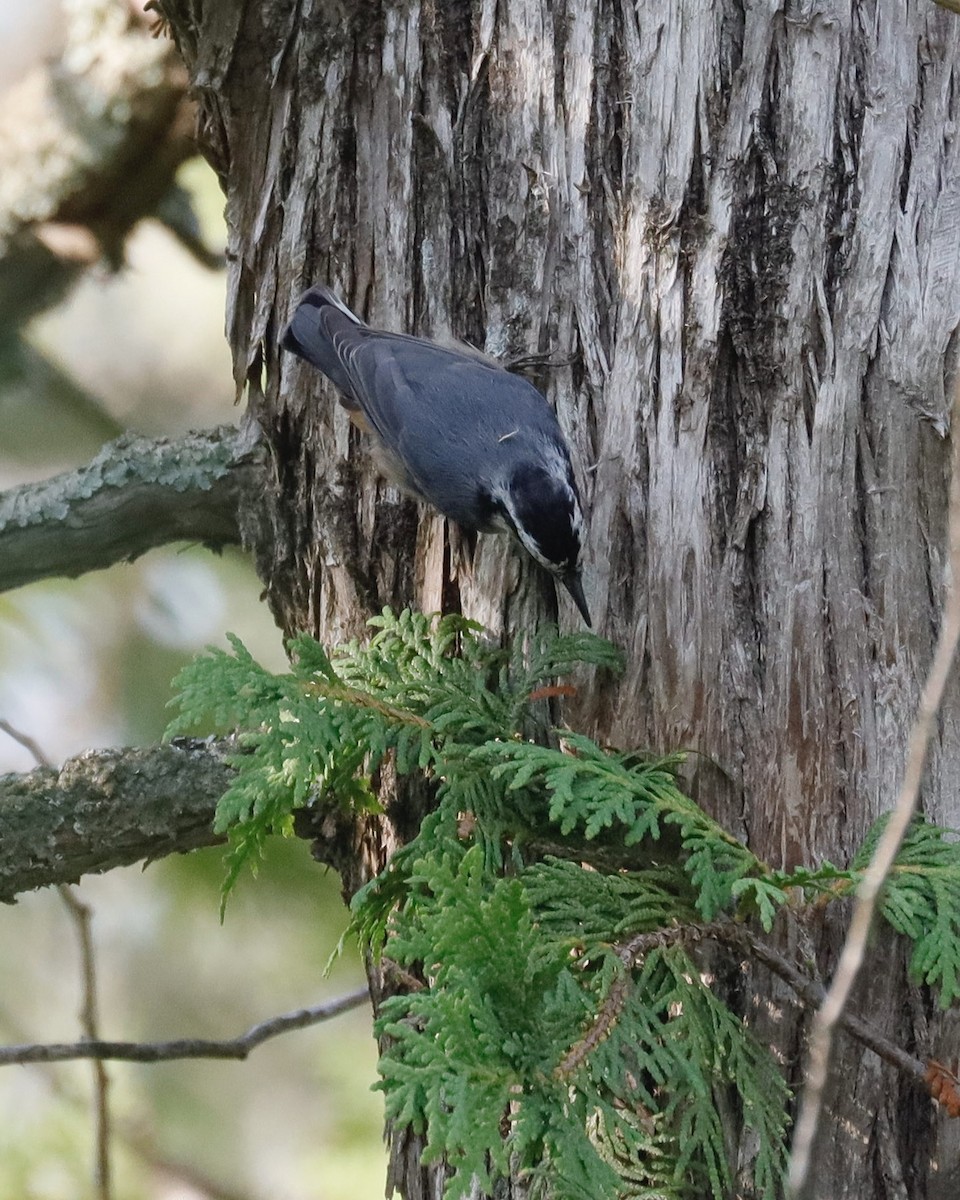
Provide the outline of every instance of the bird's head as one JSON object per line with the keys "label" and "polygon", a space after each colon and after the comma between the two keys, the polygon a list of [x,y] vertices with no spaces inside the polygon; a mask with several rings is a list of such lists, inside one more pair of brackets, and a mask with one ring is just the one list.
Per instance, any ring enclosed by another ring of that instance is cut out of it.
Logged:
{"label": "bird's head", "polygon": [[522,462],[515,467],[503,487],[498,490],[498,496],[505,521],[526,551],[561,582],[573,599],[588,626],[592,624],[582,586],[579,560],[582,546],[583,520],[580,500],[569,461],[558,454],[555,461],[548,459],[543,463]]}

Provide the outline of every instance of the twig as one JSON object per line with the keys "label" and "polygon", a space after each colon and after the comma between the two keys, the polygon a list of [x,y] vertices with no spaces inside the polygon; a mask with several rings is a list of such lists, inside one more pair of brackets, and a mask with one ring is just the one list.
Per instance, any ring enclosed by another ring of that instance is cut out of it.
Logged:
{"label": "twig", "polygon": [[16,742],[27,750],[34,758],[38,766],[45,767],[53,766],[50,760],[46,757],[39,745],[34,739],[18,730],[6,720],[0,718],[0,729]]}
{"label": "twig", "polygon": [[948,567],[943,617],[934,657],[921,696],[917,715],[911,732],[903,781],[897,802],[858,889],[853,915],[834,977],[812,1025],[810,1040],[810,1060],[793,1142],[788,1182],[790,1195],[801,1200],[807,1193],[813,1151],[830,1063],[834,1028],[840,1021],[865,956],[866,945],[879,894],[915,812],[931,736],[960,638],[960,376],[957,378],[951,417],[952,448],[948,514]]}
{"label": "twig", "polygon": [[[80,1018],[81,1026],[86,1039],[95,1040],[99,1037],[95,957],[91,928],[91,910],[67,884],[59,884],[57,891],[75,925],[81,958],[82,988],[83,997]],[[99,1200],[111,1200],[110,1143],[110,1117],[108,1099],[109,1079],[102,1061],[96,1060],[92,1063],[95,1098],[95,1185]],[[51,767],[51,762],[37,742],[4,720],[0,720],[0,729],[30,752],[40,767]]]}
{"label": "twig", "polygon": [[[718,921],[703,925],[681,926],[638,935],[621,946],[620,957],[628,967],[651,950],[677,941],[694,942],[710,939],[729,945],[752,957],[786,982],[805,1006],[815,1010],[822,1005],[826,992],[819,982],[805,973],[739,922]],[[873,1051],[881,1058],[929,1090],[925,1083],[926,1064],[909,1054],[862,1019],[843,1012],[839,1023],[849,1034]]]}
{"label": "twig", "polygon": [[[821,1007],[826,993],[823,986],[738,922],[722,920],[700,925],[680,925],[637,934],[617,947],[619,957],[628,970],[652,950],[678,943],[696,944],[709,939],[729,946],[753,958],[786,982],[805,1006],[813,1010]],[[929,1092],[926,1080],[927,1065],[881,1034],[865,1020],[843,1012],[838,1022],[850,1035]],[[591,1027],[580,1041],[570,1049],[556,1069],[556,1074],[561,1078],[570,1073],[606,1034],[622,1008],[624,996],[622,987],[605,1004]]]}
{"label": "twig", "polygon": [[[61,884],[57,890],[75,925],[80,952],[83,989],[80,1021],[85,1040],[92,1042],[99,1040],[97,986],[94,947],[91,929],[91,908],[80,899],[69,885]],[[110,1200],[112,1193],[110,1155],[111,1123],[108,1099],[109,1077],[102,1061],[96,1058],[92,1063],[95,1103],[95,1184],[98,1200]]]}
{"label": "twig", "polygon": [[[209,1200],[255,1200],[255,1193],[239,1189],[213,1178],[192,1163],[184,1162],[159,1150],[153,1139],[138,1120],[125,1120],[121,1117],[112,1121],[112,1133],[115,1144],[119,1142],[146,1165],[172,1180],[180,1180],[192,1192],[200,1193]],[[66,1073],[59,1070],[56,1064],[39,1064],[33,1064],[32,1070],[42,1076],[52,1095],[61,1101],[86,1113],[88,1106],[87,1100],[72,1084]],[[10,1030],[17,1036],[22,1036],[22,1030],[8,1013],[0,1009],[0,1027]]]}
{"label": "twig", "polygon": [[323,1022],[361,1005],[369,998],[369,990],[365,987],[331,1001],[271,1018],[254,1026],[236,1038],[223,1040],[185,1039],[152,1043],[120,1042],[96,1040],[72,1043],[29,1044],[0,1047],[0,1066],[13,1064],[58,1062],[82,1059],[110,1059],[148,1063],[181,1059],[204,1058],[243,1060],[262,1043],[277,1036]]}
{"label": "twig", "polygon": [[[742,947],[746,952],[786,982],[808,1008],[819,1009],[827,992],[820,983],[800,970],[786,958],[742,926],[728,924],[712,928],[711,936]],[[843,1011],[839,1020],[839,1025],[854,1038],[873,1051],[882,1059],[919,1083],[927,1090],[924,1080],[926,1064],[908,1053],[880,1033],[866,1021]]]}

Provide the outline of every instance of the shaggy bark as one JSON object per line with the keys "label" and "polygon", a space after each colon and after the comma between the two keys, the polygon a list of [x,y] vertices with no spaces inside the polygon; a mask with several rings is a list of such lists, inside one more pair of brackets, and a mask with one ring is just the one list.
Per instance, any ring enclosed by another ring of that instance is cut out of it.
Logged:
{"label": "shaggy bark", "polygon": [[[960,196],[956,18],[919,0],[787,6],[677,0],[663,6],[592,0],[361,3],[280,0],[268,6],[162,0],[201,98],[208,148],[227,190],[230,274],[227,322],[238,383],[245,383],[272,457],[264,523],[250,534],[279,624],[333,639],[356,633],[382,603],[461,608],[496,630],[553,615],[552,589],[503,542],[482,539],[468,574],[448,545],[444,525],[377,481],[364,448],[318,377],[277,351],[277,334],[304,284],[324,278],[373,323],[428,335],[458,334],[496,354],[554,351],[574,361],[540,376],[568,434],[590,514],[586,590],[600,631],[627,648],[629,669],[617,688],[584,682],[570,720],[619,744],[700,750],[695,786],[700,801],[771,863],[846,859],[896,793],[908,728],[939,620],[948,433],[944,377],[953,364],[960,305]],[[958,1137],[869,1053],[842,1047],[818,1171],[824,1198],[946,1196],[957,1173]],[[907,988],[899,954],[877,961],[856,998],[860,1010],[903,1044],[950,1057],[927,997]],[[924,792],[924,811],[946,825],[960,822],[960,708],[955,680],[946,700]],[[795,1063],[803,1028],[776,985],[760,982],[754,1022]],[[410,1197],[430,1194],[437,1184],[410,1142],[394,1146],[393,1177]],[[795,932],[799,949],[828,970],[842,931],[834,917]],[[387,822],[365,844],[365,870],[374,869],[397,835]]]}

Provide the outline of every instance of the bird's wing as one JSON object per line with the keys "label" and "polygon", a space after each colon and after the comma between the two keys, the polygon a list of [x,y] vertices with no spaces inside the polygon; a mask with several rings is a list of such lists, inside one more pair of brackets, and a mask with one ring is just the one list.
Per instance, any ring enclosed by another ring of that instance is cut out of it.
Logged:
{"label": "bird's wing", "polygon": [[327,287],[314,286],[304,294],[281,338],[281,346],[309,362],[327,376],[343,394],[348,407],[355,408],[360,405],[345,366],[344,355],[353,331],[367,328]]}
{"label": "bird's wing", "polygon": [[359,410],[391,455],[402,463],[424,497],[431,498],[435,485],[442,482],[444,494],[477,482],[476,474],[463,471],[465,461],[475,465],[485,454],[491,468],[515,451],[521,457],[526,439],[537,436],[563,444],[556,418],[544,398],[530,383],[470,348],[459,349],[401,334],[381,332],[366,326],[326,288],[316,286],[305,294],[283,336],[282,345],[320,368],[342,392],[348,409]]}
{"label": "bird's wing", "polygon": [[314,286],[304,294],[282,336],[280,345],[312,364],[332,380],[343,395],[348,408],[361,409],[375,431],[396,451],[404,428],[414,421],[443,419],[443,401],[454,403],[465,391],[483,393],[477,381],[494,373],[502,379],[506,374],[498,364],[470,347],[445,347],[423,339],[373,330],[358,319],[328,287]]}
{"label": "bird's wing", "polygon": [[349,376],[363,409],[374,428],[398,451],[405,434],[413,430],[453,432],[448,423],[453,422],[470,395],[481,396],[477,380],[497,370],[453,351],[448,351],[426,341],[370,331],[370,336],[353,339],[346,352]]}

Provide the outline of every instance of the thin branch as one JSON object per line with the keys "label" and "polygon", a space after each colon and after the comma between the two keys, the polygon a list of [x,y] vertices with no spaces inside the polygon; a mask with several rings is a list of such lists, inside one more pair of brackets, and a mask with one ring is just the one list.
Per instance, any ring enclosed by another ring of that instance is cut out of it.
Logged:
{"label": "thin branch", "polygon": [[[726,944],[753,958],[787,983],[806,1007],[815,1010],[821,1007],[826,991],[819,982],[803,972],[772,947],[764,942],[743,925],[732,921],[717,921],[703,925],[680,926],[637,935],[623,944],[619,951],[622,962],[629,966],[651,950],[677,941],[694,942],[710,939]],[[839,1023],[848,1033],[883,1059],[929,1091],[925,1082],[926,1064],[903,1050],[862,1019],[843,1012]]]}
{"label": "thin branch", "polygon": [[[121,1116],[113,1122],[112,1130],[114,1138],[148,1166],[163,1175],[180,1182],[211,1200],[257,1200],[254,1193],[236,1188],[210,1176],[192,1163],[183,1161],[159,1149],[154,1139],[139,1119],[125,1119]],[[76,1089],[67,1073],[60,1071],[56,1063],[36,1063],[31,1065],[31,1071],[40,1074],[53,1095],[59,1100],[85,1113],[88,1106],[87,1098]],[[9,1013],[0,1009],[0,1025],[22,1039],[23,1031]]]}
{"label": "thin branch", "polygon": [[[635,935],[618,947],[618,955],[628,969],[653,950],[677,943],[696,944],[708,939],[727,945],[756,960],[787,983],[806,1007],[816,1010],[822,1005],[826,992],[819,982],[803,972],[786,958],[740,923],[732,921],[718,921],[700,925],[680,925]],[[927,1067],[925,1063],[909,1054],[862,1019],[844,1012],[838,1023],[848,1033],[929,1093],[926,1077]],[[556,1075],[563,1077],[579,1064],[585,1055],[603,1038],[618,1015],[623,1002],[623,987],[618,991],[612,987],[610,997],[592,1026],[567,1054],[556,1069]]]}
{"label": "thin branch", "polygon": [[[91,1042],[99,1041],[98,998],[95,957],[91,926],[91,909],[75,893],[69,885],[60,884],[58,892],[74,923],[81,957],[81,968],[83,983],[80,1021],[85,1039]],[[98,1200],[111,1200],[110,1130],[111,1126],[108,1098],[109,1078],[102,1060],[94,1060],[92,1065],[95,1101],[95,1184]]]}
{"label": "thin branch", "polygon": [[60,1062],[81,1059],[108,1059],[146,1063],[199,1058],[245,1060],[253,1050],[268,1040],[292,1031],[316,1025],[357,1007],[369,1000],[369,990],[365,987],[331,1001],[271,1018],[254,1026],[238,1037],[224,1040],[187,1039],[150,1043],[100,1041],[84,1041],[73,1043],[30,1044],[0,1047],[0,1066],[15,1064]]}
{"label": "thin branch", "polygon": [[955,385],[951,422],[951,474],[948,511],[948,566],[942,623],[932,663],[920,699],[917,715],[910,735],[906,765],[900,795],[857,892],[853,915],[834,977],[812,1025],[810,1040],[810,1060],[795,1132],[788,1180],[790,1194],[800,1200],[808,1193],[813,1152],[829,1070],[834,1029],[840,1021],[865,956],[867,942],[879,895],[916,810],[930,740],[960,639],[960,375]]}
{"label": "thin branch", "polygon": [[217,548],[240,541],[238,509],[244,488],[251,487],[256,458],[251,432],[226,426],[176,440],[138,438],[126,435],[110,443],[86,466],[40,483],[22,486],[0,494],[0,592],[51,576],[74,576],[121,561],[130,561],[150,549],[177,541],[200,542]]}
{"label": "thin branch", "polygon": [[[803,972],[777,951],[742,926],[728,924],[716,927],[712,934],[717,939],[738,946],[786,982],[806,1006],[816,1011],[822,1004],[827,991],[819,982]],[[839,1025],[849,1034],[884,1060],[928,1090],[925,1083],[926,1064],[884,1036],[866,1021],[846,1012],[840,1014]]]}
{"label": "thin branch", "polygon": [[36,740],[19,730],[6,720],[0,718],[0,730],[7,734],[10,738],[28,751],[40,767],[52,767],[52,762],[46,756]]}
{"label": "thin branch", "polygon": [[[75,893],[69,885],[62,884],[57,887],[59,895],[70,916],[76,930],[81,959],[82,991],[83,995],[80,1018],[82,1031],[88,1040],[99,1039],[96,972],[94,946],[91,929],[91,909]],[[94,1182],[99,1200],[111,1200],[110,1142],[110,1117],[108,1099],[109,1078],[102,1061],[97,1060],[92,1063],[95,1099],[95,1175]],[[39,767],[51,767],[51,762],[36,741],[4,720],[0,720],[0,729],[20,745],[29,750]]]}

